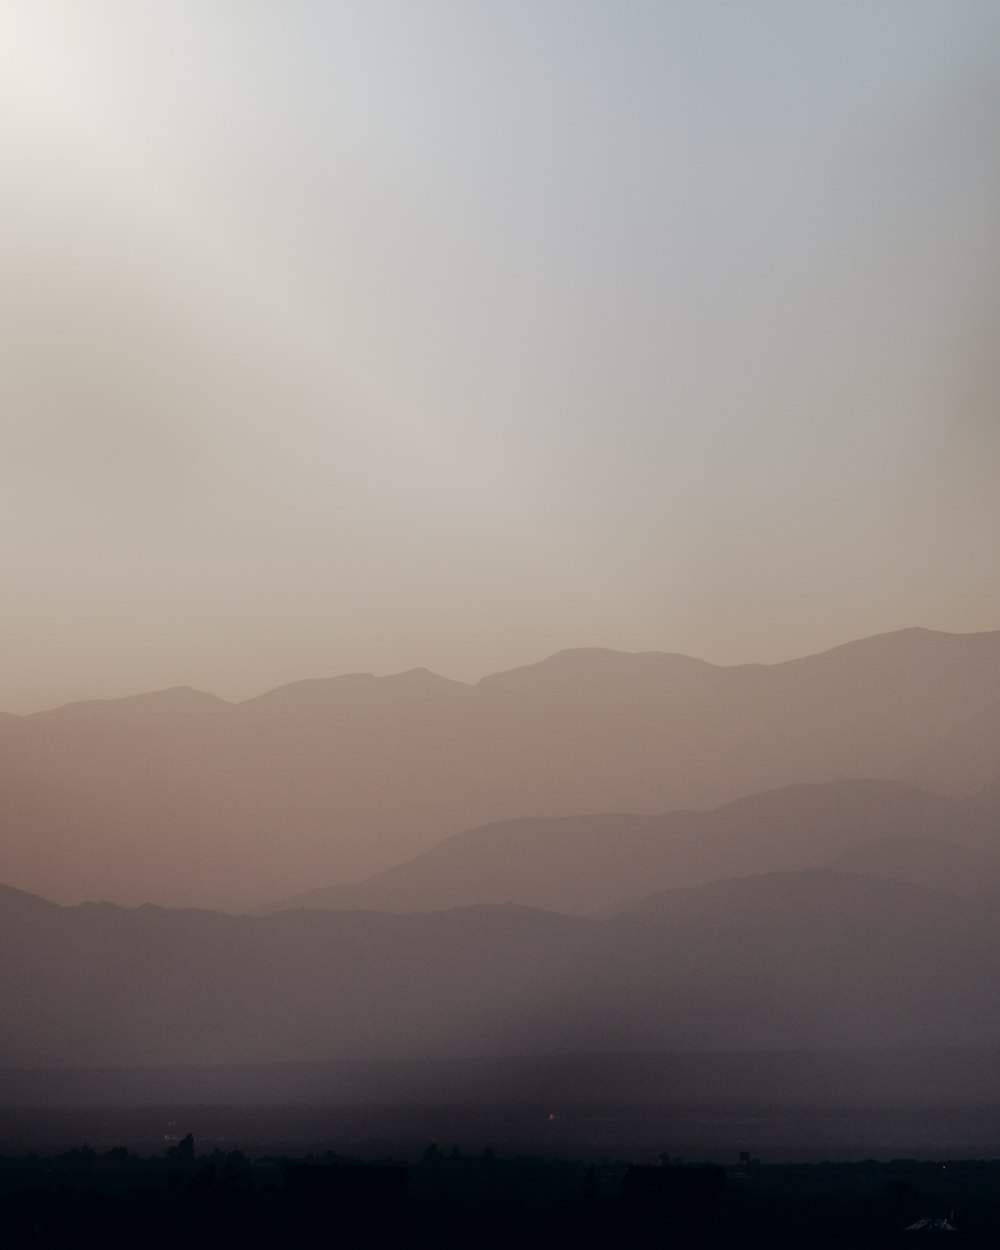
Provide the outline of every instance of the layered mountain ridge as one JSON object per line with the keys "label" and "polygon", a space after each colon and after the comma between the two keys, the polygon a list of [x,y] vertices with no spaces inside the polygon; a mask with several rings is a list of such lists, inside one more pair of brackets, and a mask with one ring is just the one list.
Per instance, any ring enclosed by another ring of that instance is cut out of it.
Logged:
{"label": "layered mountain ridge", "polygon": [[238,705],[184,689],[0,719],[0,852],[7,881],[67,904],[93,898],[242,909],[328,883],[360,880],[419,854],[451,834],[498,821],[630,812],[642,817],[680,808],[705,809],[769,789],[849,778],[927,778],[943,793],[964,794],[995,775],[988,743],[971,777],[966,756],[952,745],[1000,702],[1000,632],[964,636],[905,629],[783,664],[724,668],[681,656],[576,650],[466,686],[419,670],[385,679],[359,675],[293,684]]}
{"label": "layered mountain ridge", "polygon": [[292,911],[260,918],[145,906],[131,911],[106,904],[63,908],[0,891],[0,996],[6,1005],[0,1039],[0,1068],[91,1067],[122,1065],[327,1062],[335,1060],[902,1047],[986,1047],[1000,1045],[1000,896],[964,897],[920,886],[825,869],[750,877],[654,894],[611,917],[585,919],[507,905],[405,915],[374,912]]}
{"label": "layered mountain ridge", "polygon": [[[994,813],[977,800],[956,801],[897,782],[860,780],[796,785],[741,799],[708,811],[681,811],[647,816],[623,814],[514,821],[469,830],[445,840],[422,854],[358,884],[315,889],[259,910],[296,908],[370,909],[409,912],[506,902],[572,914],[590,914],[621,905],[655,890],[702,885],[731,876],[822,867],[838,855],[849,868],[852,854],[876,856],[875,844],[883,844],[879,875],[934,882],[932,866],[913,863],[934,853],[937,866],[964,863],[964,882],[989,885],[993,861],[1000,853],[1000,804]],[[884,843],[895,845],[895,866]]]}

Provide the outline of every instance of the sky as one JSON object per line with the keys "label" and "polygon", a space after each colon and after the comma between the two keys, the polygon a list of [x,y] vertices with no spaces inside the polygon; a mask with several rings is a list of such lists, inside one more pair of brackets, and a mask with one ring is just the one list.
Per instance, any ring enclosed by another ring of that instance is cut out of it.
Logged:
{"label": "sky", "polygon": [[0,546],[0,708],[20,713],[73,700],[187,684],[237,699],[301,677],[425,667],[466,681],[574,646],[686,652],[719,663],[772,662],[910,624],[961,632],[1000,628],[1000,233],[1000,3],[975,0],[599,0],[0,0]]}

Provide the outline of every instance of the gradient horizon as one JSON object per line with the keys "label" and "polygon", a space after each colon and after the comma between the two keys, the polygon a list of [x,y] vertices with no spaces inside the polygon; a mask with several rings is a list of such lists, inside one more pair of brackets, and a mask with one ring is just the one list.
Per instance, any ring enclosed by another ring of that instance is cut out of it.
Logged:
{"label": "gradient horizon", "polygon": [[184,684],[240,699],[303,676],[422,667],[467,680],[574,646],[682,652],[722,664],[775,661],[906,626],[970,633],[1000,627],[1000,376],[997,372],[1000,7],[985,1],[890,0],[807,7],[792,3],[482,3],[243,3],[8,0],[0,14],[0,152],[8,178],[0,222],[0,500],[4,572],[0,709],[21,711]]}

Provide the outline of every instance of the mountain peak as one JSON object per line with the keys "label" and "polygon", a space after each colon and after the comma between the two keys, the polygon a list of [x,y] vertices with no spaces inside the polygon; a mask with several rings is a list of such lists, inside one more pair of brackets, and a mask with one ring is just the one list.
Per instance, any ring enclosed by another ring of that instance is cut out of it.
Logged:
{"label": "mountain peak", "polygon": [[279,705],[294,706],[315,705],[347,699],[362,695],[367,697],[398,693],[457,692],[472,689],[464,683],[439,675],[424,667],[416,667],[402,672],[386,675],[376,675],[370,672],[345,674],[324,678],[309,678],[281,685],[245,701],[240,707]]}
{"label": "mountain peak", "polygon": [[230,708],[231,704],[218,696],[189,686],[176,686],[115,698],[82,700],[34,713],[17,719],[35,721],[54,719],[87,719],[95,716],[107,720],[145,719],[160,716],[185,716],[217,712]]}
{"label": "mountain peak", "polygon": [[21,914],[51,910],[59,910],[59,905],[39,896],[5,884],[0,883],[0,916],[7,916],[13,914]]}
{"label": "mountain peak", "polygon": [[538,662],[487,675],[477,683],[479,688],[494,688],[501,685],[520,685],[541,679],[554,679],[560,682],[584,682],[638,681],[644,683],[651,679],[675,679],[716,671],[719,667],[704,660],[682,654],[655,651],[627,652],[597,647],[581,647],[561,650]]}

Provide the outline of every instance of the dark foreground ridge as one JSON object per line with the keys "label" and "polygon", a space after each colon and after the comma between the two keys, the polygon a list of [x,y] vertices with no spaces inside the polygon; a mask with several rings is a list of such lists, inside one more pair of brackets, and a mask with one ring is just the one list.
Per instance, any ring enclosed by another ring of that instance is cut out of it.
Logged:
{"label": "dark foreground ridge", "polygon": [[190,1134],[158,1157],[141,1158],[121,1146],[101,1154],[85,1146],[51,1158],[0,1158],[0,1237],[6,1246],[282,1247],[403,1243],[409,1246],[744,1246],[879,1247],[911,1244],[910,1231],[951,1232],[949,1244],[995,1246],[1000,1235],[1000,1160],[925,1162],[906,1160],[768,1166],[744,1152],[729,1165],[675,1160],[665,1154],[653,1163],[604,1159],[595,1164],[540,1157],[497,1157],[491,1149],[472,1155],[430,1144],[419,1159],[386,1158],[371,1163],[333,1154],[251,1158],[239,1152],[198,1153]]}

